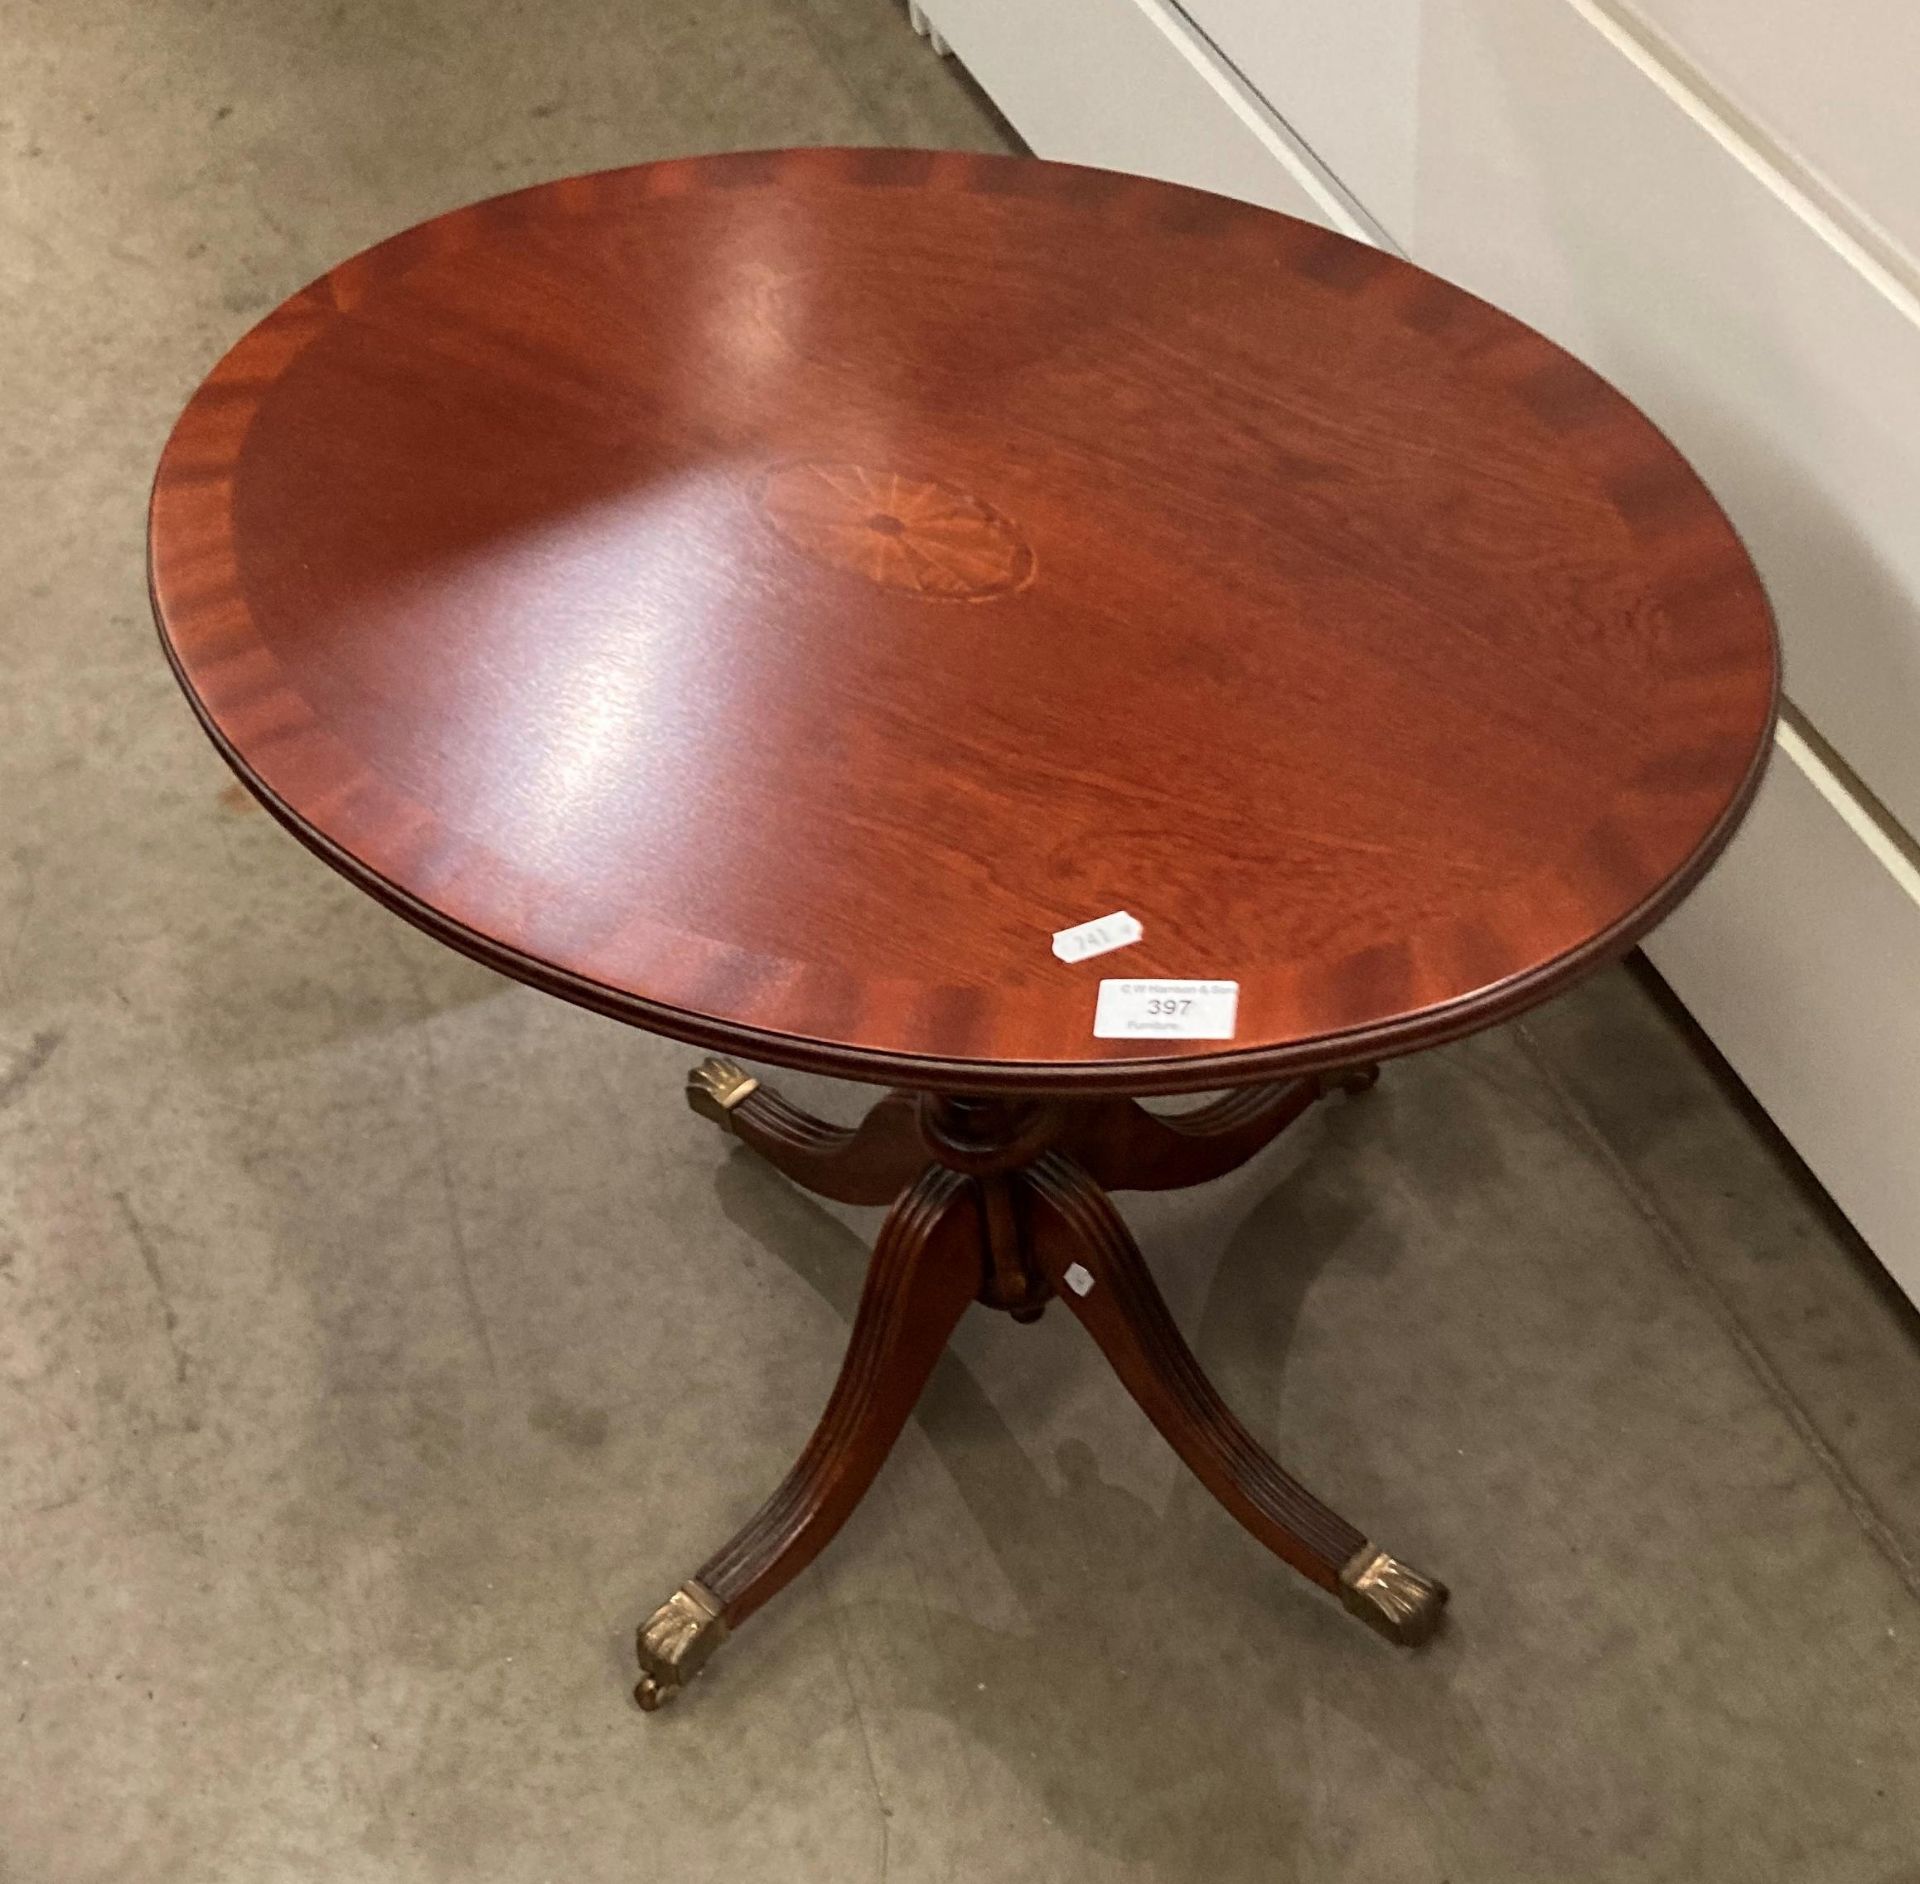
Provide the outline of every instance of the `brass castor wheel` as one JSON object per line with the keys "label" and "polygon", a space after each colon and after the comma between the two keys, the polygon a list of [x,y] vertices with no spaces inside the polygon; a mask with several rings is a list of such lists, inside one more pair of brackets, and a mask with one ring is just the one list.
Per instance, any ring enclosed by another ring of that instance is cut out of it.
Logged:
{"label": "brass castor wheel", "polygon": [[693,1111],[728,1130],[732,1129],[731,1112],[760,1087],[760,1082],[732,1060],[713,1056],[689,1071],[685,1087],[687,1102]]}
{"label": "brass castor wheel", "polygon": [[1438,1628],[1449,1593],[1445,1585],[1417,1571],[1368,1542],[1344,1567],[1340,1576],[1340,1595],[1346,1608],[1393,1643],[1410,1647],[1426,1642]]}
{"label": "brass castor wheel", "polygon": [[635,1701],[643,1711],[652,1712],[669,1703],[697,1673],[728,1633],[718,1599],[696,1580],[688,1580],[638,1630],[637,1652],[642,1678],[635,1690]]}

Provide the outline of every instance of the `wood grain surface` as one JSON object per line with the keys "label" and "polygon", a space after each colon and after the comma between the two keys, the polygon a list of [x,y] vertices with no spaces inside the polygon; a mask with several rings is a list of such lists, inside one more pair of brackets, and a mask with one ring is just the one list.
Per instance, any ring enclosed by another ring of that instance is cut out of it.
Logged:
{"label": "wood grain surface", "polygon": [[765,1504],[697,1571],[697,1581],[718,1598],[728,1627],[737,1626],[800,1572],[838,1531],[866,1493],[904,1426],[963,1313],[981,1289],[979,1208],[974,1184],[952,1171],[930,1166],[890,1212],[877,1240],[840,1371],[824,1411],[795,1466]]}
{"label": "wood grain surface", "polygon": [[[1759,779],[1776,700],[1775,636],[1750,561],[1710,494],[1635,408],[1545,338],[1408,264],[1281,215],[1157,183],[1024,159],[895,151],[804,151],[694,159],[566,180],[445,214],[345,263],[271,313],[212,371],[168,442],[153,494],[150,573],[162,636],[196,710],[230,763],[294,833],[400,913],[507,973],[654,1030],[773,1061],[938,1090],[1195,1090],[1383,1057],[1506,1017],[1631,943],[1683,894],[1728,836]],[[1232,1043],[1094,1040],[1095,987],[1105,975],[1233,978],[1242,990]],[[1139,945],[1071,968],[1050,955],[1051,932],[1124,907],[1145,925]]]}

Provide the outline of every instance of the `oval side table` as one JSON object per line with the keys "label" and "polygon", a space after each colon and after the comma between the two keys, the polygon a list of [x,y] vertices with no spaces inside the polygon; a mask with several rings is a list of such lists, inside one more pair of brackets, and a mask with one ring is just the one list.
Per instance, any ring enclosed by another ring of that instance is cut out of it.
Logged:
{"label": "oval side table", "polygon": [[[889,1206],[832,1399],[790,1478],[640,1629],[641,1705],[656,1707],[825,1544],[866,1490],[969,1302],[1030,1319],[1063,1302],[1186,1464],[1259,1540],[1396,1642],[1425,1638],[1446,1594],[1288,1476],[1226,1408],[1179,1334],[1109,1194],[1198,1184],[1240,1165],[1331,1090],[1365,1091],[1383,1059],[1499,1023],[1623,952],[1682,897],[1730,836],[1760,777],[1776,706],[1776,645],[1766,601],[1734,530],[1682,458],[1628,402],[1544,337],[1413,266],[1300,221],[1176,187],[1032,160],[903,151],[787,151],[666,163],[559,181],[439,216],[342,264],[267,316],[213,370],[171,435],[152,497],[150,580],[165,649],[211,740],[298,839],[403,917],[510,977],[714,1052],[892,1087],[857,1129],[822,1124],[721,1056],[693,1070],[693,1106],[822,1197]],[[1085,956],[1053,937],[1125,912],[1124,947]],[[1141,1095],[1225,1092],[1174,1117],[1140,1106]]]}

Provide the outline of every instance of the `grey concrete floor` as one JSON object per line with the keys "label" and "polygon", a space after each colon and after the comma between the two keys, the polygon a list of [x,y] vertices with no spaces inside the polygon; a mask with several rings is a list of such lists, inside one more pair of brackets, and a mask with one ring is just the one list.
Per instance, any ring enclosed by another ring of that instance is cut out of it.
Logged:
{"label": "grey concrete floor", "polygon": [[628,1702],[630,1628],[776,1482],[825,1395],[873,1221],[800,1198],[680,1108],[682,1053],[494,980],[391,921],[244,806],[174,695],[145,619],[144,489],[168,423],[203,371],[247,323],[338,256],[444,206],[552,174],[704,148],[827,140],[995,144],[993,121],[879,0],[12,0],[0,22],[0,386],[0,1662],[0,1876],[11,1884],[625,1880],[1817,1880],[1920,1881],[1920,1351],[1905,1313],[1639,980],[1616,972],[1516,1028],[1396,1068],[1372,1099],[1332,1106],[1235,1180],[1130,1209],[1177,1312],[1242,1413],[1310,1482],[1457,1592],[1451,1630],[1421,1657],[1395,1654],[1262,1555],[1175,1465],[1069,1322],[969,1322],[875,1494],[820,1563],[737,1638],[677,1709],[644,1721]]}

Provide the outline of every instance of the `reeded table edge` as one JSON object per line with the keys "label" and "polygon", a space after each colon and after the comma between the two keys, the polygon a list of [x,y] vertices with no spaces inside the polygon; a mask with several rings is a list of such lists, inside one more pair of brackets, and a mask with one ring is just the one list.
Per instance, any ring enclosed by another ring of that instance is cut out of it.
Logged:
{"label": "reeded table edge", "polygon": [[167,633],[154,588],[149,524],[149,601],[162,651],[199,724],[229,768],[283,828],[372,899],[444,944],[514,981],[654,1034],[785,1068],[920,1091],[1057,1095],[1114,1092],[1143,1096],[1192,1094],[1392,1058],[1461,1038],[1524,1013],[1582,977],[1621,957],[1684,899],[1723,852],[1757,794],[1775,747],[1781,692],[1778,632],[1772,622],[1771,686],[1763,731],[1742,781],[1685,863],[1621,919],[1550,962],[1437,1006],[1367,1027],[1280,1044],[1181,1056],[1121,1054],[1071,1062],[973,1061],[931,1057],[774,1032],[649,1000],[522,953],[458,922],[392,883],[300,818],[247,765],[206,711]]}

